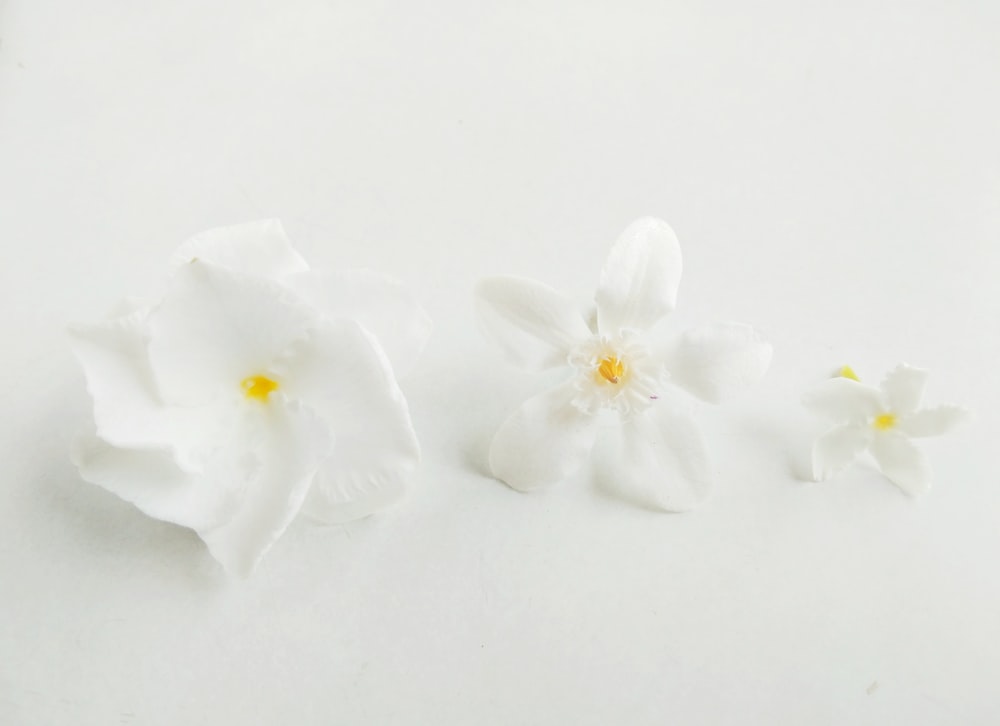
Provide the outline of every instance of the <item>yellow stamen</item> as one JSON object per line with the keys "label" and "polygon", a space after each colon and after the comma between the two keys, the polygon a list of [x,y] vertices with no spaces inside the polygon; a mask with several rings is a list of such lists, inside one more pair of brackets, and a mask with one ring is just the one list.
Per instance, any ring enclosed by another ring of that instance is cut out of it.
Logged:
{"label": "yellow stamen", "polygon": [[883,413],[875,417],[872,424],[876,429],[884,431],[893,428],[896,423],[896,417],[890,413]]}
{"label": "yellow stamen", "polygon": [[260,375],[255,375],[244,379],[241,383],[245,396],[262,402],[266,402],[270,394],[279,388],[279,384],[274,380],[266,376]]}
{"label": "yellow stamen", "polygon": [[621,360],[614,356],[609,356],[602,359],[598,366],[597,371],[601,378],[612,384],[618,384],[625,373],[625,365]]}
{"label": "yellow stamen", "polygon": [[843,365],[838,372],[838,376],[850,379],[856,381],[861,381],[857,375],[851,367],[847,365]]}

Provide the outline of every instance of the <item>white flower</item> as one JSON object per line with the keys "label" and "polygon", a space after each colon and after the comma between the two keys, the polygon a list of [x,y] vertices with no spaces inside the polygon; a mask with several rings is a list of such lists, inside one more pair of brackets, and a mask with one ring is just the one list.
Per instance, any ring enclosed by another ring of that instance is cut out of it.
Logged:
{"label": "white flower", "polygon": [[[769,365],[772,349],[749,326],[733,323],[717,324],[685,332],[668,347],[659,347],[650,329],[673,309],[681,273],[681,251],[672,229],[662,220],[647,217],[631,224],[614,245],[602,271],[596,295],[596,319],[589,325],[571,300],[541,283],[510,276],[486,278],[477,287],[477,309],[483,330],[495,340],[513,363],[535,371],[569,365],[573,373],[569,380],[523,403],[501,426],[491,445],[490,464],[495,475],[513,488],[524,491],[559,481],[576,471],[599,439],[609,447],[608,458],[615,463],[604,474],[605,483],[630,498],[671,511],[684,511],[697,505],[708,494],[710,468],[704,443],[689,414],[661,397],[670,382],[712,403],[759,381]],[[599,421],[609,417],[622,425],[603,429]]]}
{"label": "white flower", "polygon": [[968,411],[960,407],[947,405],[929,409],[919,408],[928,372],[902,363],[887,374],[879,389],[862,384],[848,366],[842,369],[840,376],[826,381],[804,397],[803,402],[808,409],[837,425],[816,441],[812,451],[814,478],[818,481],[828,479],[852,462],[866,450],[871,452],[883,474],[908,494],[914,495],[926,492],[931,487],[931,471],[925,455],[909,439],[943,434],[968,417]]}
{"label": "white flower", "polygon": [[300,510],[325,522],[342,522],[365,516],[401,498],[420,455],[406,402],[394,378],[419,355],[431,328],[426,314],[397,282],[371,272],[315,272],[292,248],[278,221],[263,221],[205,232],[188,241],[174,255],[172,276],[162,300],[106,322],[71,327],[74,351],[82,364],[93,401],[96,433],[80,436],[72,453],[83,477],[131,502],[150,516],[193,528],[227,570],[248,574]]}

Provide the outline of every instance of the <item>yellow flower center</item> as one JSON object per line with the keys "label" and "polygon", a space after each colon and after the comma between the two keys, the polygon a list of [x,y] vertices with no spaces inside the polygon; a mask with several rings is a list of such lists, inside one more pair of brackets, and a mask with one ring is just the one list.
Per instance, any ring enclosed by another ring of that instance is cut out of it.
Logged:
{"label": "yellow flower center", "polygon": [[877,429],[884,431],[893,428],[896,424],[896,417],[890,413],[882,413],[874,418],[872,426]]}
{"label": "yellow flower center", "polygon": [[618,358],[614,356],[609,356],[602,359],[597,368],[597,372],[599,377],[612,384],[618,384],[624,376],[626,368],[623,362]]}
{"label": "yellow flower center", "polygon": [[278,382],[266,376],[260,375],[254,375],[246,378],[240,383],[246,397],[262,402],[267,402],[268,398],[271,393],[279,388]]}

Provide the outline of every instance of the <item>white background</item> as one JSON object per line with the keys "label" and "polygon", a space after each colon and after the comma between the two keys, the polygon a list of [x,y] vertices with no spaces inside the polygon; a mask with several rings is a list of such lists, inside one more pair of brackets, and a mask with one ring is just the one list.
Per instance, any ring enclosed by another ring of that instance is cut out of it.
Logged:
{"label": "white background", "polygon": [[[997,463],[1000,357],[1000,12],[994,2],[696,3],[386,3],[291,1],[124,3],[9,0],[0,10],[0,333],[0,720],[5,724],[988,724],[997,720],[1000,661],[1000,480]],[[342,528],[295,523],[247,582],[228,578],[192,532],[152,520],[76,475],[66,450],[90,413],[82,376],[68,352],[64,326],[101,317],[117,299],[158,285],[171,249],[202,228],[279,216],[303,254],[317,267],[369,266],[397,275],[418,293],[436,322],[435,338],[405,388],[425,453],[415,493],[394,510]],[[681,238],[686,266],[673,330],[726,318],[752,322],[775,343],[775,362],[761,387],[729,405],[697,409],[714,451],[718,483],[711,501],[693,514],[660,515],[614,500],[595,488],[587,471],[546,492],[520,495],[482,473],[488,439],[506,414],[549,380],[512,371],[475,331],[470,289],[480,275],[514,271],[588,300],[610,242],[633,218],[647,214],[668,218]],[[969,404],[978,420],[948,437],[923,441],[938,476],[929,496],[911,500],[864,464],[823,485],[802,482],[812,437],[822,429],[798,405],[800,393],[846,362],[871,382],[901,360],[931,369],[928,402]]]}

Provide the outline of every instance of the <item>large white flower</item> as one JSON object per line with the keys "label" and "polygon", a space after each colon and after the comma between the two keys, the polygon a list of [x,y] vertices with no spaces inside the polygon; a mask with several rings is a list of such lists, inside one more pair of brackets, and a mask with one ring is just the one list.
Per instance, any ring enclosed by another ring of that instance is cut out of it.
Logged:
{"label": "large white flower", "polygon": [[[527,401],[504,422],[493,440],[489,462],[495,475],[515,489],[525,491],[561,480],[579,469],[599,436],[608,440],[612,465],[604,474],[605,483],[629,497],[674,512],[693,508],[707,495],[711,476],[705,445],[689,414],[661,396],[670,382],[707,401],[716,402],[758,381],[769,367],[772,347],[748,326],[731,322],[686,331],[669,345],[660,345],[650,329],[674,308],[681,271],[681,252],[675,234],[665,221],[644,217],[628,227],[613,247],[603,269],[596,295],[596,318],[590,324],[571,300],[541,283],[511,276],[487,277],[476,287],[477,310],[482,326],[513,363],[535,371],[566,365],[573,371],[569,380]],[[621,426],[607,428],[600,426],[601,418],[619,422]]]}
{"label": "large white flower", "polygon": [[931,470],[924,453],[911,442],[909,438],[942,435],[969,416],[968,411],[958,406],[948,405],[927,409],[919,409],[928,372],[905,364],[901,364],[887,374],[879,389],[861,383],[850,367],[843,368],[839,376],[826,381],[804,397],[803,402],[807,408],[836,425],[815,442],[812,453],[814,477],[818,482],[832,477],[866,451],[870,451],[883,474],[908,494],[914,495],[926,492],[932,484]]}
{"label": "large white flower", "polygon": [[82,364],[94,405],[95,431],[76,440],[73,456],[84,478],[117,494],[151,516],[195,529],[224,567],[241,575],[249,573],[300,510],[324,522],[341,522],[363,517],[401,498],[420,455],[405,399],[395,379],[419,354],[430,332],[430,320],[409,293],[393,280],[368,271],[313,272],[291,246],[279,222],[271,220],[208,231],[189,240],[174,254],[172,274],[162,300],[106,322],[71,327],[73,349]]}

